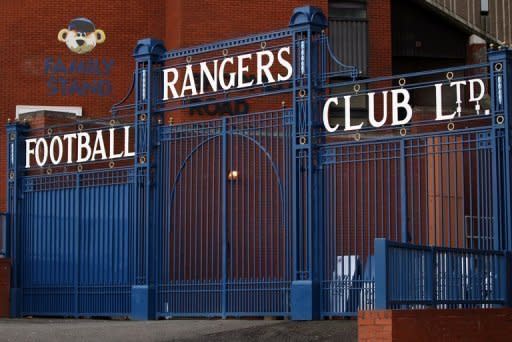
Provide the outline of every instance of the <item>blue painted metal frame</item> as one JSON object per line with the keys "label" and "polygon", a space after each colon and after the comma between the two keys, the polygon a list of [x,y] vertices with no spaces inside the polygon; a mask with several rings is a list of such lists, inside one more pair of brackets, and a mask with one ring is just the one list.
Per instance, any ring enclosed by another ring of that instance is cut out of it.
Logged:
{"label": "blue painted metal frame", "polygon": [[450,248],[430,246],[422,246],[391,241],[384,239],[375,239],[375,254],[377,262],[376,275],[376,284],[375,309],[415,309],[427,307],[434,308],[467,308],[476,306],[491,307],[509,305],[510,295],[510,270],[512,263],[510,252],[502,251],[476,250],[464,248]]}
{"label": "blue painted metal frame", "polygon": [[8,242],[10,238],[10,230],[9,225],[10,221],[9,214],[7,213],[0,213],[0,257],[9,257]]}
{"label": "blue painted metal frame", "polygon": [[[188,316],[287,316],[300,321],[323,317],[356,315],[357,310],[389,306],[388,264],[389,242],[372,244],[376,237],[415,245],[428,245],[457,248],[456,253],[482,253],[474,250],[495,250],[484,254],[500,257],[512,248],[512,227],[510,167],[510,107],[511,51],[505,50],[490,52],[488,63],[356,81],[358,70],[339,61],[329,47],[326,18],[319,9],[308,6],[295,9],[287,29],[168,52],[160,40],[141,39],[134,50],[135,70],[129,95],[113,107],[110,125],[87,122],[93,129],[112,127],[122,122],[132,127],[135,156],[110,169],[107,165],[91,163],[84,172],[77,164],[41,173],[24,170],[23,144],[27,137],[53,135],[18,123],[8,124],[8,192],[9,250],[13,265],[12,315],[128,316],[134,319]],[[439,82],[449,83],[446,72],[453,72],[455,81],[477,77],[489,84],[490,116],[481,116],[470,113],[458,119],[456,131],[447,130],[432,120],[417,120],[405,127],[363,128],[355,132],[326,133],[322,127],[322,105],[328,97],[357,96],[400,88],[403,80],[411,92],[420,91]],[[162,101],[162,70],[207,60],[290,46],[293,77],[273,89],[265,85],[200,96],[201,103],[188,99]],[[276,105],[263,112],[191,123],[165,123],[181,110],[242,99],[277,98]],[[510,264],[501,264],[496,270],[501,282],[499,304],[510,305]],[[426,271],[427,283],[434,285],[434,278]],[[434,257],[424,261],[433,271]],[[55,131],[75,128],[55,126]]]}

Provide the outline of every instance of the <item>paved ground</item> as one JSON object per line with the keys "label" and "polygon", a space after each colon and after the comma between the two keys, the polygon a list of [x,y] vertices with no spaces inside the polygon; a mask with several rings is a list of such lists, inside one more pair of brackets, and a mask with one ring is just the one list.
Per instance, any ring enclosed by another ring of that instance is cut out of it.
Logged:
{"label": "paved ground", "polygon": [[355,320],[345,320],[306,322],[299,322],[272,320],[177,320],[136,322],[135,321],[98,320],[80,319],[0,319],[0,341],[135,341],[303,341],[357,341],[357,325]]}

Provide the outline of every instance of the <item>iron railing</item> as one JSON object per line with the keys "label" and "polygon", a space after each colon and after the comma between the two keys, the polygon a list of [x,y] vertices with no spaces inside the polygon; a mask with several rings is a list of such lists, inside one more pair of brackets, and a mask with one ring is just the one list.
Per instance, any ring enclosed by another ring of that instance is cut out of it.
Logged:
{"label": "iron railing", "polygon": [[410,309],[430,307],[441,309],[448,308],[487,307],[503,306],[507,304],[510,287],[508,276],[511,263],[510,253],[502,251],[425,246],[396,242],[384,239],[375,239],[376,270],[375,275],[375,309]]}

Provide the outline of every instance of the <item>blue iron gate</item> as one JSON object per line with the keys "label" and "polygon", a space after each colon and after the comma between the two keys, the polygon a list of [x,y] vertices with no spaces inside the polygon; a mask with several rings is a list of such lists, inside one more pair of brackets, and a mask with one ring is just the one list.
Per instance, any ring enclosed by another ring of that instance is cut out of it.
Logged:
{"label": "blue iron gate", "polygon": [[[386,265],[375,261],[374,240],[380,238],[411,244],[500,252],[510,248],[509,209],[509,174],[508,127],[504,105],[509,94],[502,88],[504,80],[503,62],[491,54],[489,64],[470,66],[347,83],[345,87],[338,84],[340,91],[331,91],[329,96],[342,97],[346,95],[365,96],[369,93],[386,92],[406,86],[416,103],[424,101],[435,84],[444,86],[477,78],[489,87],[480,108],[471,108],[449,121],[435,121],[436,108],[414,108],[417,119],[404,126],[375,128],[352,131],[319,134],[326,142],[319,147],[320,169],[318,174],[325,187],[323,193],[324,241],[321,294],[322,316],[345,315],[356,315],[358,310],[374,309],[375,302],[375,268]],[[480,303],[476,300],[467,304],[479,305],[486,302],[482,296]],[[464,277],[462,267],[454,278]],[[458,291],[455,281],[449,291]],[[458,105],[468,106],[467,98]]]}
{"label": "blue iron gate", "polygon": [[[135,206],[134,195],[137,185],[137,181],[132,168],[120,165],[116,167],[112,160],[108,168],[104,163],[92,162],[88,164],[69,165],[27,170],[17,183],[16,201],[11,197],[11,205],[16,207],[15,228],[12,241],[13,255],[17,256],[14,265],[18,270],[13,279],[13,284],[19,284],[20,288],[15,288],[14,302],[20,315],[111,316],[125,316],[131,313],[131,288],[136,281],[135,258],[138,254],[132,252],[136,247],[138,229],[134,219]],[[76,125],[53,126],[47,130],[18,125],[9,127],[9,144],[11,151],[27,144],[29,138],[36,139],[68,133],[76,129]],[[77,126],[80,132],[93,132],[102,128],[103,124],[90,121],[84,121]],[[9,165],[25,166],[25,161],[15,160],[25,154],[12,153]],[[10,187],[14,186],[15,172],[10,173]],[[114,128],[120,125],[119,119],[106,127]]]}
{"label": "blue iron gate", "polygon": [[130,177],[125,169],[81,174],[34,177],[25,177],[22,183],[23,203],[21,209],[20,234],[23,252],[21,259],[21,281],[23,285],[23,315],[58,315],[63,314],[88,316],[100,313],[111,316],[127,315],[130,311],[130,296],[133,273],[130,269],[131,260],[129,252],[131,230],[129,216],[131,210],[129,200],[133,186],[128,182]]}
{"label": "blue iron gate", "polygon": [[163,127],[160,131],[160,162],[167,170],[159,175],[159,202],[164,203],[162,234],[159,238],[161,251],[157,292],[157,314],[166,316],[287,315],[290,308],[289,297],[291,282],[291,236],[289,220],[291,153],[291,129],[292,113],[288,108],[279,111],[252,114],[204,122]]}
{"label": "blue iron gate", "polygon": [[[287,29],[168,52],[161,41],[149,39],[140,40],[133,54],[136,62],[132,87],[125,99],[113,107],[111,117],[40,129],[17,123],[8,126],[8,163],[9,255],[13,260],[12,305],[14,315],[127,316],[136,319],[185,316],[288,316],[298,319],[354,315],[358,310],[374,308],[377,296],[375,237],[403,243],[485,251],[490,256],[511,249],[509,106],[510,50],[490,52],[489,63],[358,81],[356,68],[344,65],[332,55],[326,32],[328,22],[320,10],[309,6],[295,9]],[[55,144],[62,133],[79,137],[81,146],[96,133],[91,159],[82,158],[83,149],[68,148],[66,158],[36,159],[37,168],[24,163]],[[210,115],[231,112],[241,108],[249,113],[215,118]],[[350,118],[352,105],[368,113],[358,118]],[[190,122],[190,111],[204,115],[200,121]],[[115,136],[125,133],[125,144],[115,144]],[[102,131],[110,134],[110,140],[97,140]],[[209,87],[195,87],[208,79]],[[474,300],[467,305],[481,305],[483,301]],[[257,64],[257,75],[248,73]],[[411,112],[415,118],[402,123]],[[177,86],[180,74],[186,81]],[[101,151],[110,146],[110,156]]]}

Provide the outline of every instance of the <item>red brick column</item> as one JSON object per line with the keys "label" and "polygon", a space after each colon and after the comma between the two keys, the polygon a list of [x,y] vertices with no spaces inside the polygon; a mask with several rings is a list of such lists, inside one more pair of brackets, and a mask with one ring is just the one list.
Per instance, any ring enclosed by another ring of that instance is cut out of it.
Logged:
{"label": "red brick column", "polygon": [[509,341],[512,334],[512,309],[507,308],[499,309],[461,309],[439,310],[432,309],[422,310],[408,310],[360,311],[358,317],[358,335],[359,341],[460,341]]}
{"label": "red brick column", "polygon": [[9,317],[10,305],[9,307],[10,285],[10,279],[11,275],[10,274],[11,266],[10,259],[0,259],[0,317]]}
{"label": "red brick column", "polygon": [[368,28],[368,54],[369,58],[368,63],[368,69],[369,77],[373,77],[388,76],[392,75],[392,45],[391,41],[392,37],[391,22],[391,0],[373,0],[368,2],[367,8]]}

